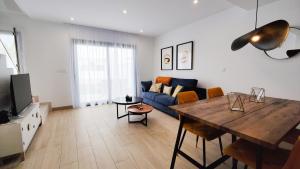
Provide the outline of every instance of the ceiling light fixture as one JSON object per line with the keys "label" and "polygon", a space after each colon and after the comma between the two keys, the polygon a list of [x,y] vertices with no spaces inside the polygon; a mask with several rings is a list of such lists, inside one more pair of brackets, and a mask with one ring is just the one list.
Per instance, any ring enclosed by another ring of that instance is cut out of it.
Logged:
{"label": "ceiling light fixture", "polygon": [[70,20],[72,21],[76,20],[72,17],[70,17]]}
{"label": "ceiling light fixture", "polygon": [[235,51],[243,47],[249,43],[250,43],[255,47],[261,50],[268,51],[274,49],[278,47],[286,40],[289,30],[289,24],[287,21],[283,20],[277,20],[267,24],[261,27],[257,28],[258,5],[258,0],[257,0],[256,9],[255,27],[254,30],[240,37],[233,41],[231,48],[234,52]]}
{"label": "ceiling light fixture", "polygon": [[193,0],[194,5],[195,4],[198,4],[199,0]]}
{"label": "ceiling light fixture", "polygon": [[140,33],[143,33],[144,32],[143,29],[140,29]]}
{"label": "ceiling light fixture", "polygon": [[127,14],[127,10],[125,9],[121,12],[123,12],[123,14]]}

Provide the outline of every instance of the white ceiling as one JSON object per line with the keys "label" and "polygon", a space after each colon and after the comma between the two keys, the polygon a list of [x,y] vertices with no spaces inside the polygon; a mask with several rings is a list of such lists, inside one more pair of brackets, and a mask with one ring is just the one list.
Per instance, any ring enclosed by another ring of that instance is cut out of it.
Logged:
{"label": "white ceiling", "polygon": [[[68,23],[83,25],[115,30],[133,33],[140,33],[140,28],[144,31],[142,34],[150,36],[156,36],[181,26],[188,24],[232,7],[236,5],[247,10],[252,9],[255,7],[256,0],[199,0],[198,4],[193,4],[193,0],[14,0],[24,13],[33,18]],[[261,4],[269,3],[276,0],[261,0]],[[125,9],[129,12],[125,16],[121,11]],[[69,20],[72,17],[76,19],[73,21]],[[1,1],[12,1],[10,0],[0,0]]]}
{"label": "white ceiling", "polygon": [[[246,10],[250,10],[256,8],[256,0],[227,0],[230,2]],[[259,0],[259,6],[261,6],[271,3],[275,1],[279,1],[277,0]]]}

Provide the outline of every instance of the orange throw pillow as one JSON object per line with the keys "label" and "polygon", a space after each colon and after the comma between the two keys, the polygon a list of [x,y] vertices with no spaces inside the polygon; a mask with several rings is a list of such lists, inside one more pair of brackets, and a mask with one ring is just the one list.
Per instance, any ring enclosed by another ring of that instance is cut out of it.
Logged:
{"label": "orange throw pillow", "polygon": [[172,79],[171,77],[166,77],[158,76],[156,79],[156,83],[161,83],[165,85],[170,85],[170,83]]}

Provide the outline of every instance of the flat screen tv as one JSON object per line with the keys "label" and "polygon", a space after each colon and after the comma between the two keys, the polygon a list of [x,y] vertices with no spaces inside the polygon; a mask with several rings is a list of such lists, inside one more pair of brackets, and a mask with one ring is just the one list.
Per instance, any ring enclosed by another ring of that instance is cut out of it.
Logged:
{"label": "flat screen tv", "polygon": [[18,74],[16,75],[11,75],[11,81],[10,86],[11,90],[12,108],[12,115],[16,116],[20,114],[26,107],[32,103],[32,95],[31,91],[30,78],[29,74]]}

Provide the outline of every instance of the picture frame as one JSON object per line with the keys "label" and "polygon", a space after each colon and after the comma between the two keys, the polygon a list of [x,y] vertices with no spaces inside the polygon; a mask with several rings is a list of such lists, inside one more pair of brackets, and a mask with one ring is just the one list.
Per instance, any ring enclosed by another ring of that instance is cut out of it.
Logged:
{"label": "picture frame", "polygon": [[193,68],[193,51],[194,45],[193,41],[189,41],[189,42],[182,43],[177,45],[176,48],[176,69],[179,70],[192,70]]}
{"label": "picture frame", "polygon": [[161,51],[161,70],[173,70],[173,46],[168,46],[170,47],[162,48]]}

